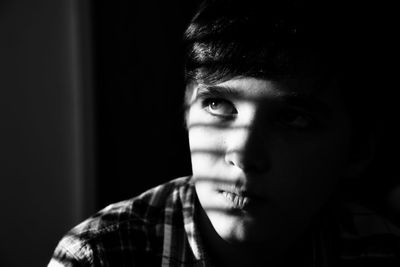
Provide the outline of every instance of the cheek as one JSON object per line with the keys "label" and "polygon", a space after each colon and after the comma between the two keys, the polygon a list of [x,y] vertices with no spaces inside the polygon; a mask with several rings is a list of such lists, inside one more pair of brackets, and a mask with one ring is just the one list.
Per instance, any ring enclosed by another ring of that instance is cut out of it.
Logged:
{"label": "cheek", "polygon": [[311,144],[302,150],[303,152],[297,155],[299,162],[303,168],[307,168],[311,170],[320,171],[330,173],[334,173],[341,172],[346,165],[349,150],[348,149],[348,145],[334,142],[320,143],[316,142],[313,144]]}
{"label": "cheek", "polygon": [[[325,169],[327,173],[328,172],[335,173],[340,173],[344,171],[346,167],[349,162],[350,152],[350,135],[348,135],[346,130],[345,134],[340,132],[327,135],[317,139],[314,142],[316,143],[312,146],[310,143],[310,148],[306,156],[311,159],[314,163],[316,168],[320,169],[321,168]],[[320,168],[317,166],[321,166]]]}
{"label": "cheek", "polygon": [[191,153],[192,166],[194,175],[203,176],[215,172],[216,165],[220,164],[223,157],[226,145],[226,137],[225,130],[217,125],[205,114],[197,104],[191,108],[187,114],[186,120],[188,129],[189,144]]}
{"label": "cheek", "polygon": [[271,158],[271,177],[275,177],[266,181],[266,186],[272,188],[272,194],[290,199],[296,195],[298,199],[309,198],[323,199],[324,195],[334,190],[336,184],[346,172],[348,164],[349,144],[347,137],[336,135],[317,136],[300,142],[286,142],[281,140],[276,141]]}
{"label": "cheek", "polygon": [[346,162],[341,155],[346,153],[347,150],[345,146],[340,146],[321,144],[314,142],[311,147],[304,147],[300,150],[291,148],[287,153],[282,154],[280,159],[273,159],[270,175],[266,177],[263,186],[274,205],[276,206],[277,212],[284,222],[307,220],[313,216],[332,195],[336,189],[338,183],[346,168]]}
{"label": "cheek", "polygon": [[190,148],[193,173],[196,176],[206,177],[211,175],[216,176],[217,174],[218,165],[220,164],[223,156],[223,152],[224,140],[219,132],[210,128],[199,125],[189,127],[189,142]]}
{"label": "cheek", "polygon": [[192,152],[200,151],[209,152],[219,152],[222,148],[224,143],[224,139],[220,131],[203,125],[193,125],[189,127],[189,142],[190,148]]}
{"label": "cheek", "polygon": [[329,129],[306,136],[301,137],[298,139],[294,138],[286,143],[282,140],[281,148],[285,147],[286,153],[286,157],[291,158],[291,162],[302,168],[312,170],[333,173],[341,172],[348,162],[350,150],[350,128],[346,125],[339,125]]}

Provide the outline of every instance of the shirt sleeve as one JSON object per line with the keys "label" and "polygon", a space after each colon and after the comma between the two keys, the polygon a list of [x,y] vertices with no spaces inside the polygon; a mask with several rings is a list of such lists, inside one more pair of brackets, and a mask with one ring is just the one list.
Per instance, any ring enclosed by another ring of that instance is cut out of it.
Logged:
{"label": "shirt sleeve", "polygon": [[83,240],[75,236],[71,235],[66,235],[68,236],[63,237],[55,249],[51,259],[47,267],[83,267],[94,266],[93,261],[93,251],[89,245]]}

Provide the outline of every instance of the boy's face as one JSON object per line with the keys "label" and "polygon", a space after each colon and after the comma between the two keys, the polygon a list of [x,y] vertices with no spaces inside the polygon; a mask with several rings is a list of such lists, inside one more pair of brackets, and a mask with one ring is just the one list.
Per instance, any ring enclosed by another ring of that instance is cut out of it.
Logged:
{"label": "boy's face", "polygon": [[307,226],[311,218],[330,196],[340,178],[346,176],[352,166],[349,159],[351,132],[350,120],[337,89],[327,85],[323,88],[317,89],[311,80],[304,79],[278,83],[272,81],[243,77],[229,80],[212,86],[194,85],[192,101],[187,114],[187,121],[195,187],[200,202],[211,224],[220,237],[228,242],[238,244],[279,244],[302,232]]}

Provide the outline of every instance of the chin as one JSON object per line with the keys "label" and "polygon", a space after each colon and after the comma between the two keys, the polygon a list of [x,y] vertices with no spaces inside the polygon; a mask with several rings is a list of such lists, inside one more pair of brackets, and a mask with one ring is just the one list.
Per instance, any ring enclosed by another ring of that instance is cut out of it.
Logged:
{"label": "chin", "polygon": [[219,236],[224,240],[229,243],[236,244],[241,244],[259,242],[260,234],[260,229],[254,219],[246,215],[234,213],[224,212],[218,212],[214,211],[207,214],[209,218],[212,225]]}

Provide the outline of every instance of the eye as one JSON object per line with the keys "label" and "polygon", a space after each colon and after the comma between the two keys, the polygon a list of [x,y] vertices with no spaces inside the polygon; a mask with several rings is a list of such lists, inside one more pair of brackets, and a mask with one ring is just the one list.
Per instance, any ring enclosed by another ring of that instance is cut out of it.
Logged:
{"label": "eye", "polygon": [[230,118],[236,115],[237,111],[234,105],[229,101],[224,99],[214,98],[208,98],[203,101],[203,108],[209,113],[214,116],[216,116],[224,118]]}
{"label": "eye", "polygon": [[285,127],[296,129],[306,129],[310,128],[314,125],[315,121],[310,115],[302,113],[303,112],[297,111],[286,111],[279,114],[278,119],[279,124]]}

